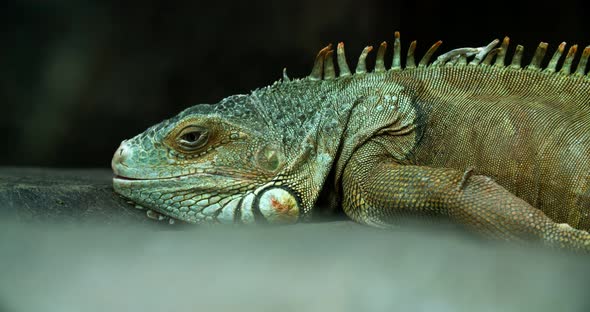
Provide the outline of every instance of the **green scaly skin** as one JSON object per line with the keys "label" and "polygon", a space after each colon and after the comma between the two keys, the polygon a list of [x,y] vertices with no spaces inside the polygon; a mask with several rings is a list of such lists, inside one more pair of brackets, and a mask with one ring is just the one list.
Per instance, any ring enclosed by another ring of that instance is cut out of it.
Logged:
{"label": "green scaly skin", "polygon": [[510,66],[505,66],[506,37],[500,49],[492,49],[497,41],[485,47],[457,49],[444,54],[431,64],[429,58],[440,43],[435,44],[418,65],[414,65],[414,42],[410,47],[405,68],[401,69],[399,36],[396,32],[392,68],[386,71],[383,60],[385,44],[378,51],[375,71],[367,74],[364,60],[370,49],[363,50],[355,74],[349,74],[342,43],[338,48],[339,78],[335,74],[330,46],[319,52],[311,76],[298,80],[284,79],[250,94],[231,96],[214,105],[196,105],[128,140],[123,141],[112,161],[115,191],[154,214],[191,223],[291,223],[311,219],[318,196],[323,192],[335,206],[341,205],[348,216],[358,222],[380,227],[391,227],[404,217],[447,218],[488,236],[511,240],[539,240],[549,245],[577,249],[590,249],[590,159],[590,79],[584,73],[590,48],[585,49],[575,73],[570,68],[576,49],[570,50],[559,72],[555,73],[564,45],[560,46],[546,69],[539,66],[548,45],[540,44],[529,67],[520,67],[520,46]]}

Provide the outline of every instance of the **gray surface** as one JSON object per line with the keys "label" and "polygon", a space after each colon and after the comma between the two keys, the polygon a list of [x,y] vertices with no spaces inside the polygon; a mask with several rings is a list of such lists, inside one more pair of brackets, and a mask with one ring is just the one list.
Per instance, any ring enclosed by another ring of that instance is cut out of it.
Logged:
{"label": "gray surface", "polygon": [[0,167],[0,215],[3,220],[10,220],[34,222],[86,223],[90,222],[105,223],[153,223],[145,217],[145,212],[137,210],[113,193],[111,180],[113,175],[109,169],[81,170],[69,170],[30,168]]}
{"label": "gray surface", "polygon": [[29,169],[0,169],[0,207],[5,212],[0,224],[0,311],[337,311],[590,311],[588,292],[590,274],[589,257],[547,250],[479,241],[448,230],[415,227],[389,231],[376,230],[346,222],[334,222],[275,227],[195,227],[145,226],[143,214],[121,203],[110,191],[108,171],[72,171]]}
{"label": "gray surface", "polygon": [[588,311],[588,258],[560,255],[543,251],[481,244],[451,234],[435,235],[416,232],[384,232],[341,223],[328,223],[262,228],[195,228],[178,231],[150,230],[146,228],[56,226],[4,225],[0,228],[0,299],[6,311],[330,311]]}

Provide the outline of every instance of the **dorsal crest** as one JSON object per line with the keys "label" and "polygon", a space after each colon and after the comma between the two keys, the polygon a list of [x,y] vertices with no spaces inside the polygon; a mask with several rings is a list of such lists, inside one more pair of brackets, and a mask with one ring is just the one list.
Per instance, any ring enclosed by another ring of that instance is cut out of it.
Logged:
{"label": "dorsal crest", "polygon": [[[542,67],[542,62],[548,49],[548,44],[544,42],[539,43],[531,60],[527,66],[522,66],[522,57],[524,49],[523,45],[517,45],[511,59],[506,61],[506,56],[510,41],[509,37],[505,37],[499,47],[495,47],[501,42],[497,38],[485,46],[473,48],[468,47],[455,49],[442,54],[431,62],[432,57],[443,41],[439,41],[433,44],[416,65],[415,56],[416,41],[412,41],[407,51],[405,65],[402,67],[400,33],[396,31],[393,46],[393,56],[391,67],[387,69],[384,61],[388,43],[382,42],[378,49],[375,64],[374,72],[397,71],[419,68],[450,66],[490,66],[512,70],[521,70],[540,71],[559,74],[565,76],[584,77],[590,80],[590,73],[586,74],[586,67],[590,53],[590,45],[584,48],[575,70],[572,75],[572,66],[578,49],[578,45],[571,45],[562,63],[558,66],[566,47],[566,43],[562,42],[557,48],[546,67]],[[335,65],[333,60],[334,52],[331,44],[318,51],[311,73],[307,78],[311,80],[333,79],[337,78]],[[372,45],[365,47],[359,57],[355,71],[351,72],[345,53],[344,45],[341,41],[336,47],[336,56],[338,72],[338,77],[363,74],[367,74],[366,58],[373,49]]]}

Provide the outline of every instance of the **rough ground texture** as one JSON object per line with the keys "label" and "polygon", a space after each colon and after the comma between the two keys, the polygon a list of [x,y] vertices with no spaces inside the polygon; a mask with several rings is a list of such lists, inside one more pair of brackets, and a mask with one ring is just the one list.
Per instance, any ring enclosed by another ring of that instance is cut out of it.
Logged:
{"label": "rough ground texture", "polygon": [[0,170],[0,277],[0,311],[352,311],[588,311],[587,286],[590,276],[587,257],[519,246],[509,246],[469,239],[454,232],[424,229],[383,231],[346,222],[336,222],[258,227],[142,226],[150,222],[141,211],[129,207],[112,194],[110,183],[111,173],[106,170],[58,170],[6,168]]}
{"label": "rough ground texture", "polygon": [[4,220],[27,221],[51,221],[65,223],[93,222],[106,223],[152,223],[149,219],[145,218],[145,213],[128,204],[112,192],[112,174],[110,170],[67,170],[51,169],[17,168],[8,168],[0,168],[0,214]]}

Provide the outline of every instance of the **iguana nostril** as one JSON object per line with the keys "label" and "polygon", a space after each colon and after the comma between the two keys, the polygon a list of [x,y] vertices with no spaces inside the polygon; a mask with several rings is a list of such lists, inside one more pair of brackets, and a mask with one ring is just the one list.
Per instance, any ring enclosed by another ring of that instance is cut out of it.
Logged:
{"label": "iguana nostril", "polygon": [[125,159],[127,155],[125,147],[123,145],[119,147],[115,153],[114,157],[113,158],[113,162],[120,163],[124,162]]}
{"label": "iguana nostril", "polygon": [[128,149],[124,141],[121,144],[115,152],[113,157],[112,159],[111,166],[116,175],[117,173],[118,175],[118,168],[120,165],[124,165],[125,160],[128,158],[129,154],[129,147]]}

